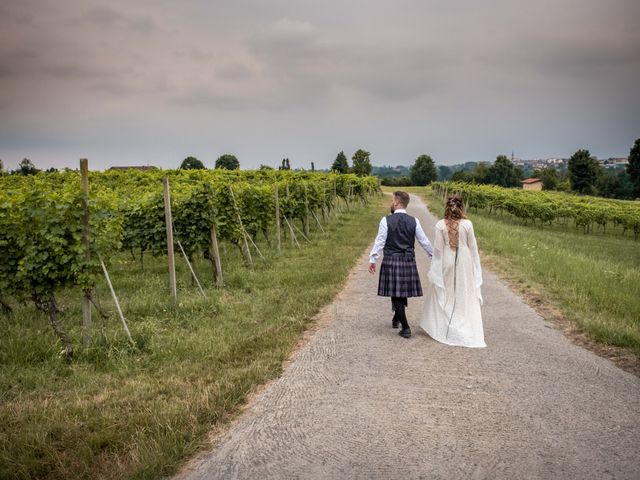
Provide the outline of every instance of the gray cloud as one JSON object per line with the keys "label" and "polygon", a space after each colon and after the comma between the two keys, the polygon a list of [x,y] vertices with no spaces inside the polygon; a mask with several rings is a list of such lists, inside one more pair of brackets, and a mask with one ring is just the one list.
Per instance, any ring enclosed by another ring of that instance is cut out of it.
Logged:
{"label": "gray cloud", "polygon": [[559,35],[539,36],[532,36],[516,38],[514,42],[491,52],[486,52],[483,56],[489,63],[502,68],[518,67],[536,71],[544,75],[580,75],[605,69],[611,70],[621,66],[640,65],[640,37],[624,39],[605,36],[593,33],[586,38],[567,38]]}
{"label": "gray cloud", "polygon": [[255,35],[252,41],[254,47],[258,50],[265,48],[271,51],[276,51],[281,49],[288,54],[297,51],[304,53],[311,47],[317,44],[320,38],[320,31],[316,26],[309,22],[283,18],[270,25],[269,27]]}
{"label": "gray cloud", "polygon": [[215,58],[215,54],[211,51],[203,50],[197,47],[193,47],[187,50],[182,50],[174,51],[174,55],[179,58],[184,58],[196,61],[210,61]]}
{"label": "gray cloud", "polygon": [[106,78],[121,75],[123,70],[116,69],[102,68],[98,66],[94,66],[74,63],[58,63],[60,64],[48,65],[42,65],[42,72],[53,77],[57,77],[63,79],[83,79]]}
{"label": "gray cloud", "polygon": [[140,33],[148,33],[158,28],[155,22],[150,16],[127,14],[108,5],[100,5],[91,8],[84,14],[83,19],[100,27],[108,28],[115,27],[122,27],[131,29]]}
{"label": "gray cloud", "polygon": [[192,107],[202,109],[231,110],[241,110],[246,111],[252,108],[260,107],[263,108],[273,108],[273,106],[266,105],[263,101],[261,105],[256,105],[254,100],[237,95],[227,94],[221,94],[208,90],[199,90],[195,89],[180,95],[175,98],[177,104],[187,107]]}
{"label": "gray cloud", "polygon": [[254,166],[285,154],[315,159],[317,167],[330,162],[338,150],[363,147],[371,151],[375,162],[407,163],[420,153],[433,153],[437,161],[489,160],[509,149],[520,155],[567,155],[578,145],[597,148],[596,154],[623,154],[640,130],[639,66],[640,38],[635,20],[640,14],[638,0],[542,0],[524,3],[501,0],[443,2],[410,0],[355,0],[351,2],[318,2],[242,0],[236,2],[88,0],[81,9],[75,0],[55,1],[24,0],[0,5],[0,158],[29,156],[30,147],[62,159],[76,154],[72,147],[82,138],[111,160],[127,156],[127,151],[146,152],[160,163],[170,161],[168,154],[186,147],[175,138],[186,138],[194,151],[234,150]]}
{"label": "gray cloud", "polygon": [[4,51],[0,50],[0,80],[3,77],[9,77],[18,75],[21,71],[32,71],[39,68],[39,64],[38,62],[40,55],[36,50],[19,46],[19,47]]}
{"label": "gray cloud", "polygon": [[87,11],[84,17],[86,20],[99,26],[110,26],[124,22],[126,18],[123,14],[108,6],[103,5],[91,8]]}
{"label": "gray cloud", "polygon": [[19,11],[14,10],[5,5],[0,5],[0,18],[4,18],[9,22],[19,25],[28,25],[32,23],[34,18],[34,14],[29,12]]}
{"label": "gray cloud", "polygon": [[348,88],[367,93],[378,99],[393,101],[412,99],[434,91],[443,84],[444,80],[454,62],[451,56],[437,51],[430,47],[401,43],[381,47],[374,43],[368,44],[353,40],[333,39],[330,34],[307,22],[297,22],[284,19],[276,22],[269,28],[253,37],[249,42],[249,47],[264,68],[283,88],[304,95],[326,95],[335,88]]}
{"label": "gray cloud", "polygon": [[225,80],[235,81],[247,79],[252,78],[255,72],[249,67],[245,64],[238,62],[230,62],[216,68],[216,71],[219,77]]}

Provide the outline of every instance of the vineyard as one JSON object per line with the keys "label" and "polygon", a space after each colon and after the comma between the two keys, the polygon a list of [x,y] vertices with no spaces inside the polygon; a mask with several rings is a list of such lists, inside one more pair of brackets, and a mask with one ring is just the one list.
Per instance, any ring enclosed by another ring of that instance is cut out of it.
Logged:
{"label": "vineyard", "polygon": [[506,213],[522,220],[525,225],[530,222],[541,226],[555,224],[580,228],[586,233],[593,232],[599,227],[603,232],[607,232],[607,226],[623,235],[632,234],[636,240],[640,234],[640,202],[604,199],[595,197],[573,195],[559,192],[535,191],[512,189],[489,185],[479,185],[456,182],[436,182],[432,184],[435,193],[443,197],[455,193],[462,195],[467,207],[498,214]]}
{"label": "vineyard", "polygon": [[[311,224],[320,229],[340,202],[348,207],[353,202],[366,202],[369,196],[379,191],[377,180],[371,177],[283,171],[234,171],[206,170],[145,172],[129,171],[90,172],[83,190],[80,172],[75,171],[29,176],[0,176],[0,305],[7,313],[12,310],[12,301],[32,301],[38,309],[47,314],[56,333],[65,346],[65,354],[69,360],[72,354],[71,342],[58,318],[56,292],[64,288],[79,288],[88,304],[92,302],[91,292],[99,275],[108,275],[107,268],[113,256],[128,252],[144,266],[145,255],[184,256],[187,262],[193,263],[194,256],[204,256],[211,261],[214,281],[219,287],[223,284],[217,244],[223,241],[240,249],[246,266],[253,264],[252,252],[262,257],[257,238],[280,248],[284,240],[298,247],[303,239],[308,239]],[[192,270],[194,280],[199,283],[196,273]]]}

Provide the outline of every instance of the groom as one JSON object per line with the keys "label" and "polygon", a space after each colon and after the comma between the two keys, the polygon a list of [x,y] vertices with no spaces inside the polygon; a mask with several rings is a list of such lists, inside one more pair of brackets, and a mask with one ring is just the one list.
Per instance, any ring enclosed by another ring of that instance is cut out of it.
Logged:
{"label": "groom", "polygon": [[391,297],[392,309],[394,316],[392,320],[392,327],[397,328],[400,323],[402,328],[398,334],[405,338],[410,338],[411,334],[405,312],[408,297],[422,296],[422,290],[415,260],[415,241],[417,240],[431,258],[433,249],[418,220],[405,212],[410,200],[409,194],[403,191],[397,191],[392,194],[391,214],[381,219],[377,236],[370,254],[369,272],[375,275],[376,267],[376,261],[382,249],[384,255],[380,270],[378,295]]}

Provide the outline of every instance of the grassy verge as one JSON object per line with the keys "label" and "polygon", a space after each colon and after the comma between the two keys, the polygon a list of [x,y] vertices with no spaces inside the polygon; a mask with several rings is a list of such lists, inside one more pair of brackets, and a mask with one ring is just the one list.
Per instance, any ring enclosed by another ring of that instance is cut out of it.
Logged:
{"label": "grassy verge", "polygon": [[[491,263],[535,303],[543,303],[559,310],[571,329],[581,332],[600,345],[618,347],[623,350],[600,351],[614,357],[624,357],[622,362],[637,366],[640,355],[640,242],[618,235],[597,233],[585,234],[570,228],[524,226],[516,219],[506,214],[502,217],[472,210],[468,215],[473,222],[478,242],[484,256],[488,255]],[[428,188],[411,190],[421,195],[438,215],[443,211],[443,204]]]}
{"label": "grassy verge", "polygon": [[[59,349],[45,317],[29,307],[19,307],[12,318],[0,317],[0,365],[0,478],[155,478],[173,473],[180,463],[207,444],[207,433],[228,423],[255,388],[280,374],[283,363],[314,316],[339,291],[351,267],[375,235],[378,220],[387,208],[385,201],[375,199],[370,206],[341,214],[326,226],[327,233],[313,232],[312,243],[297,249],[287,245],[280,254],[260,244],[267,261],[259,260],[253,270],[244,269],[237,248],[226,245],[222,250],[226,288],[217,291],[210,280],[205,280],[206,299],[191,285],[186,267],[178,258],[179,304],[175,309],[168,306],[166,259],[146,259],[144,270],[126,254],[113,264],[110,272],[139,349],[129,348],[110,301],[106,285],[99,285],[98,292],[104,308],[113,314],[104,325],[96,318],[96,331],[103,327],[105,346],[86,349],[76,346],[76,357],[71,365],[65,365],[57,355]],[[75,339],[80,339],[81,317],[78,292],[63,292],[59,300],[65,311],[61,318]],[[211,267],[203,259],[195,266],[202,277],[210,278]]]}

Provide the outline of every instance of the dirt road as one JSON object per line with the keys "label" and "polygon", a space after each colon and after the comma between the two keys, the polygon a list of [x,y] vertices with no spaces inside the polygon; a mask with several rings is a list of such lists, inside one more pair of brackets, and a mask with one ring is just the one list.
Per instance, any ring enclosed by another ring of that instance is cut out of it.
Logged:
{"label": "dirt road", "polygon": [[[267,387],[212,451],[192,461],[177,479],[387,479],[632,479],[640,479],[640,379],[615,367],[612,363],[574,345],[524,303],[491,273],[485,270],[483,314],[487,349],[454,348],[433,341],[418,327],[423,299],[409,300],[408,316],[415,336],[406,341],[391,329],[390,300],[376,296],[377,278],[367,272],[367,255],[363,256],[340,295],[321,314],[322,326],[297,353],[281,378]],[[408,212],[420,219],[429,237],[436,221],[414,195]],[[427,287],[428,260],[422,251],[417,255],[423,286]]]}

